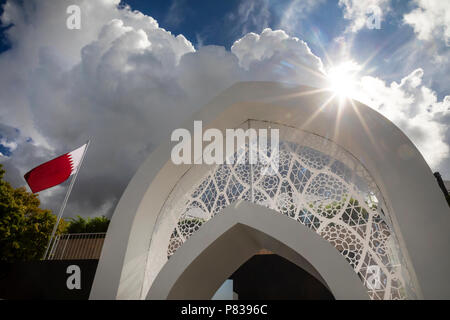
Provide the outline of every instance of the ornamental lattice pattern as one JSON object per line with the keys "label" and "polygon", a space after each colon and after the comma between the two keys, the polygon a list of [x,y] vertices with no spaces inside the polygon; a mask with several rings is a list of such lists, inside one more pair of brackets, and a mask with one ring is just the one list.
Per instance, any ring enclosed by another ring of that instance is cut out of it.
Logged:
{"label": "ornamental lattice pattern", "polygon": [[[364,284],[371,299],[413,299],[417,296],[390,219],[378,189],[368,173],[358,160],[329,140],[307,133],[308,143],[299,144],[281,140],[278,156],[267,154],[267,160],[254,165],[248,165],[242,158],[248,159],[248,144],[234,155],[236,160],[234,165],[219,165],[209,172],[188,193],[178,208],[178,221],[170,237],[167,255],[168,259],[204,223],[235,201],[242,200],[249,201],[272,209],[287,216],[313,230],[330,243],[344,256]],[[275,173],[270,164],[272,158],[279,156],[279,170]],[[333,150],[333,156],[325,154],[326,150]],[[379,282],[373,277],[379,271]]]}

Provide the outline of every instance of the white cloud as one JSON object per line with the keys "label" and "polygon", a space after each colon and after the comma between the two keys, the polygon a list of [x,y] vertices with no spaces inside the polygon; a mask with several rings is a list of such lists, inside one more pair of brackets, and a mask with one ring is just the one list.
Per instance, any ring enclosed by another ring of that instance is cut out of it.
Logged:
{"label": "white cloud", "polygon": [[374,15],[374,8],[379,8],[381,11],[380,20],[383,21],[383,17],[389,9],[389,4],[390,0],[339,0],[339,6],[343,8],[344,18],[352,21],[348,27],[347,26],[346,32],[356,32],[366,27],[368,17]]}
{"label": "white cloud", "polygon": [[1,138],[0,141],[0,145],[1,145],[6,148],[9,149],[10,152],[13,152],[17,147],[17,143],[14,141],[10,141],[5,138]]}
{"label": "white cloud", "polygon": [[301,20],[307,17],[307,15],[324,2],[324,0],[292,0],[282,14],[279,27],[284,30],[290,32],[298,30]]}
{"label": "white cloud", "polygon": [[[13,139],[19,145],[8,161],[9,176],[16,185],[23,184],[23,173],[40,163],[80,145],[90,137],[92,141],[66,213],[88,215],[110,210],[139,165],[156,145],[197,108],[237,81],[248,80],[282,80],[296,83],[309,80],[304,71],[306,65],[309,70],[320,71],[321,63],[304,42],[281,31],[264,30],[262,34],[247,35],[234,44],[232,51],[216,46],[205,46],[196,51],[190,42],[181,35],[176,36],[161,28],[154,19],[127,8],[117,8],[117,0],[90,1],[86,0],[72,1],[80,6],[82,14],[82,30],[66,30],[65,25],[65,3],[48,0],[26,1],[23,8],[15,2],[8,2],[2,21],[15,24],[8,32],[13,44],[12,49],[0,55],[0,122],[21,130]],[[62,193],[56,188],[52,191],[43,191],[42,200],[53,209],[57,209]],[[33,138],[33,143],[25,143],[28,136]],[[27,153],[39,154],[43,157],[32,156]]]}
{"label": "white cloud", "polygon": [[449,158],[450,154],[450,150],[449,146],[446,142],[446,135],[450,134],[450,129],[446,117],[450,116],[450,96],[446,96],[442,101],[438,101],[436,93],[422,83],[422,79],[424,72],[421,68],[415,70],[401,80],[400,83],[394,82],[389,85],[379,78],[367,76],[362,77],[357,84],[358,88],[356,91],[358,93],[357,99],[373,108],[395,123],[414,143],[432,168],[438,167],[444,159]]}
{"label": "white cloud", "polygon": [[450,46],[450,6],[448,1],[415,0],[415,2],[418,7],[409,13],[404,15],[404,22],[412,26],[419,39],[424,40],[434,40],[438,39],[444,42],[447,46]]}
{"label": "white cloud", "polygon": [[[254,80],[281,81],[321,87],[324,73],[321,60],[313,54],[305,42],[280,30],[264,29],[260,34],[248,33],[233,44],[231,51],[219,46],[203,46],[196,51],[190,42],[182,35],[176,36],[161,28],[153,18],[125,7],[117,8],[118,0],[73,0],[82,9],[82,31],[65,29],[65,3],[48,0],[30,0],[21,5],[8,1],[2,20],[15,24],[7,33],[13,44],[12,49],[0,55],[0,130],[8,141],[14,141],[18,146],[5,163],[9,180],[16,185],[24,184],[22,176],[27,170],[57,155],[71,150],[90,138],[92,142],[69,202],[67,213],[85,215],[109,213],[139,165],[161,141],[191,113],[237,81]],[[439,112],[444,113],[450,100],[437,101],[435,94],[421,83],[421,73],[417,72],[388,87],[381,79],[363,78],[362,85],[370,103],[377,109],[393,118],[412,138],[432,164],[445,154],[436,154],[436,149],[449,150],[442,140],[442,124],[437,120]],[[62,187],[41,193],[44,205],[56,210],[65,191]],[[432,105],[432,115],[423,112],[425,105]],[[424,130],[428,120],[432,124]]]}
{"label": "white cloud", "polygon": [[268,27],[271,16],[270,9],[269,11],[270,4],[269,0],[244,0],[240,2],[236,12],[229,13],[226,17],[233,34],[243,35],[251,31],[259,31],[263,29]]}
{"label": "white cloud", "polygon": [[283,30],[278,30],[264,29],[260,35],[251,32],[235,42],[231,48],[232,53],[238,57],[240,66],[249,72],[247,75],[251,80],[266,79],[305,84],[320,87],[323,85],[324,77],[323,65],[321,59],[314,55],[306,43],[298,38],[288,36]]}

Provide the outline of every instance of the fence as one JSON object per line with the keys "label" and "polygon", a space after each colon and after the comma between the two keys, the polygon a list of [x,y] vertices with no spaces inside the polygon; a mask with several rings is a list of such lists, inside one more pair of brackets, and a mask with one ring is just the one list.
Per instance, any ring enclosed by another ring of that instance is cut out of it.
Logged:
{"label": "fence", "polygon": [[93,259],[99,259],[106,233],[79,233],[75,234],[67,234],[57,235],[51,243],[51,248],[45,260],[60,260]]}

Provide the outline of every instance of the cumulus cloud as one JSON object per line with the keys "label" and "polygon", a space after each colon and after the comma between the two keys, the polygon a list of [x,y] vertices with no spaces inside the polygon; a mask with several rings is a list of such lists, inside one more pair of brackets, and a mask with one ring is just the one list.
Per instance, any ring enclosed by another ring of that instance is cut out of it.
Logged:
{"label": "cumulus cloud", "polygon": [[252,80],[267,79],[289,82],[308,84],[312,86],[321,87],[324,85],[324,74],[323,65],[321,59],[314,55],[306,43],[298,38],[288,36],[283,30],[276,30],[266,29],[259,35],[251,32],[235,42],[231,48],[231,52],[239,59],[239,65],[249,71],[248,78]]}
{"label": "cumulus cloud", "polygon": [[[175,35],[159,27],[157,20],[126,7],[118,7],[118,0],[91,1],[87,0],[72,1],[81,7],[82,19],[82,30],[69,30],[65,28],[66,6],[62,1],[41,0],[22,2],[8,1],[1,19],[3,24],[12,24],[7,33],[13,47],[0,55],[0,66],[3,71],[0,75],[0,123],[14,129],[0,128],[17,147],[8,159],[0,159],[8,168],[8,179],[16,185],[24,185],[23,174],[34,166],[77,147],[89,138],[91,145],[66,210],[68,215],[88,215],[110,213],[126,185],[143,159],[186,117],[236,81],[251,80],[280,80],[298,83],[309,81],[308,72],[319,78],[322,71],[321,61],[313,54],[306,43],[283,32],[266,29],[260,34],[248,34],[234,44],[231,51],[219,46],[205,46],[196,51],[190,42],[182,35]],[[41,193],[44,205],[56,211],[65,191],[64,187],[57,187]]]}
{"label": "cumulus cloud", "polygon": [[[127,184],[139,165],[160,142],[189,115],[236,81],[256,80],[279,81],[323,87],[324,73],[321,60],[313,54],[305,42],[280,30],[265,29],[260,33],[248,33],[234,43],[230,51],[220,46],[203,46],[197,50],[183,35],[175,35],[160,27],[156,20],[128,7],[118,6],[119,0],[76,0],[71,2],[80,6],[82,13],[82,30],[65,29],[66,5],[63,1],[41,0],[24,2],[7,1],[1,20],[3,24],[13,24],[6,33],[13,47],[0,55],[0,132],[2,141],[13,149],[10,155],[0,157],[7,170],[7,179],[17,186],[24,185],[23,174],[33,167],[58,155],[70,151],[91,139],[91,145],[68,204],[67,215],[87,215],[110,214]],[[367,95],[364,101],[392,119],[414,140],[431,164],[438,164],[441,158],[448,156],[448,147],[443,141],[443,135],[450,135],[440,119],[447,117],[450,98],[438,101],[434,92],[422,84],[423,71],[417,70],[397,83],[387,84],[381,79],[366,77],[361,80],[361,91]],[[57,211],[65,191],[64,185],[40,193],[45,206]]]}
{"label": "cumulus cloud", "polygon": [[444,1],[414,0],[414,2],[418,7],[409,13],[404,15],[404,22],[412,26],[419,39],[424,40],[434,40],[438,39],[445,42],[446,46],[450,46],[450,6],[448,2]]}
{"label": "cumulus cloud", "polygon": [[350,25],[346,28],[346,32],[356,32],[366,27],[368,17],[373,15],[379,12],[380,22],[383,20],[383,16],[389,9],[389,0],[339,0],[339,6],[343,8],[344,18],[351,21]]}
{"label": "cumulus cloud", "polygon": [[1,145],[9,149],[11,155],[0,155],[0,162],[6,170],[5,179],[14,185],[17,186],[23,185],[24,182],[22,178],[27,169],[30,169],[30,163],[41,163],[47,161],[52,155],[52,151],[42,146],[38,146],[29,138],[22,135],[20,130],[4,123],[0,123],[0,145]]}
{"label": "cumulus cloud", "polygon": [[435,92],[422,83],[424,72],[421,68],[418,68],[400,80],[400,84],[394,81],[389,85],[379,78],[368,76],[363,76],[357,84],[358,88],[355,90],[358,94],[357,99],[377,110],[397,125],[416,145],[430,166],[436,168],[443,164],[443,160],[447,159],[447,165],[450,154],[449,145],[445,142],[450,134],[449,122],[450,114],[450,96],[446,96],[439,102]]}

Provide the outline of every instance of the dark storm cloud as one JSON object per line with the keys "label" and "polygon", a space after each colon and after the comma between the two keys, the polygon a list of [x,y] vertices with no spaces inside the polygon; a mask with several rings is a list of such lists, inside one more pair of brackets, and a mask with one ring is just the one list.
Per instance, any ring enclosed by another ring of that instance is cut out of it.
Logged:
{"label": "dark storm cloud", "polygon": [[[89,1],[71,1],[80,6],[84,18],[81,30],[68,30],[65,26],[65,1],[38,0],[21,5],[14,1],[8,1],[1,20],[15,25],[7,31],[13,47],[0,55],[0,128],[16,146],[10,157],[0,157],[8,172],[7,179],[16,186],[24,185],[23,174],[33,167],[54,157],[72,150],[91,138],[91,143],[64,215],[110,215],[123,191],[140,164],[159,143],[188,116],[234,82],[246,80],[271,80],[320,86],[322,79],[305,70],[304,65],[320,73],[324,72],[321,60],[312,53],[306,43],[281,31],[266,29],[260,34],[249,33],[237,41],[230,50],[217,46],[205,46],[196,51],[190,42],[181,35],[176,36],[158,26],[154,19],[139,12],[117,7],[118,0]],[[389,103],[393,108],[404,107],[403,95],[417,95],[424,87],[421,83],[418,89],[407,93],[404,89],[386,86],[382,80],[372,78],[377,84],[377,91],[385,100],[374,103],[376,109]],[[43,192],[41,196],[44,206],[56,210],[60,207],[67,183]],[[431,135],[419,124],[416,144],[421,148],[432,138],[448,149],[440,129]],[[404,123],[411,112],[394,113],[397,123]],[[437,105],[443,101],[425,100]],[[437,120],[429,119],[436,126]],[[418,107],[420,114],[424,108]]]}

